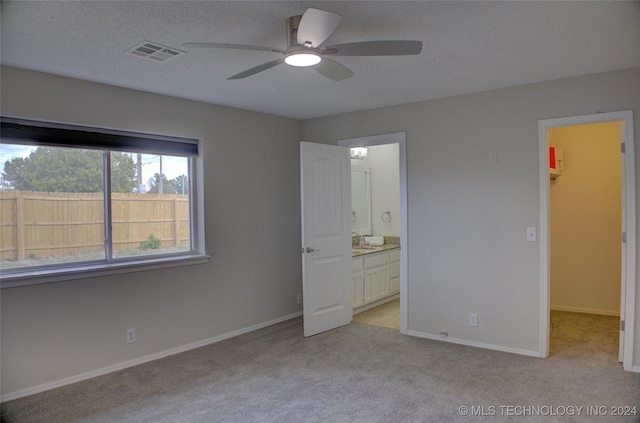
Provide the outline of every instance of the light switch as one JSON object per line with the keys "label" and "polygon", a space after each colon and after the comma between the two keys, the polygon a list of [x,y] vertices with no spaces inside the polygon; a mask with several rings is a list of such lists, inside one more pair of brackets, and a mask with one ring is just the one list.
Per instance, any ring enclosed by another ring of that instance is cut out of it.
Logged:
{"label": "light switch", "polygon": [[526,229],[526,233],[527,241],[530,242],[535,242],[537,238],[536,232],[536,228],[534,227],[527,227]]}

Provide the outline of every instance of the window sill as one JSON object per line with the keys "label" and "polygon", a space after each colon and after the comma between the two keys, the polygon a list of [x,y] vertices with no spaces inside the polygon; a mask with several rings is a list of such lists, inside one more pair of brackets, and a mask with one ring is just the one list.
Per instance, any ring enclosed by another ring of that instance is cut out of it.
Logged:
{"label": "window sill", "polygon": [[70,268],[51,270],[52,269],[29,271],[8,275],[4,275],[0,274],[0,285],[2,289],[31,285],[95,277],[151,270],[208,263],[210,256],[206,255],[195,255],[191,255],[157,258],[134,261],[130,261],[115,263],[106,263],[78,266]]}

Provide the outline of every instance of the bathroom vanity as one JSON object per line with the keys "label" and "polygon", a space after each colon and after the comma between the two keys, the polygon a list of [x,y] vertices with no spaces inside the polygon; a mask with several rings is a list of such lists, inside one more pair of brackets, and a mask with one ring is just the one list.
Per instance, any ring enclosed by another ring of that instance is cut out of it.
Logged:
{"label": "bathroom vanity", "polygon": [[354,247],[352,262],[352,306],[355,313],[365,310],[395,299],[400,289],[400,250],[398,245],[388,244],[381,247],[369,248],[362,248]]}

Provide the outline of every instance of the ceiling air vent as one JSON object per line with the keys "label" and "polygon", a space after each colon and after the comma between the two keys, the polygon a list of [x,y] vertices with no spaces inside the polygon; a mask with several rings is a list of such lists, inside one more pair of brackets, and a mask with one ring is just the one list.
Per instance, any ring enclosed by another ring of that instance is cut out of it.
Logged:
{"label": "ceiling air vent", "polygon": [[126,53],[136,56],[161,62],[167,61],[186,53],[185,52],[156,43],[147,41],[146,41],[126,51]]}

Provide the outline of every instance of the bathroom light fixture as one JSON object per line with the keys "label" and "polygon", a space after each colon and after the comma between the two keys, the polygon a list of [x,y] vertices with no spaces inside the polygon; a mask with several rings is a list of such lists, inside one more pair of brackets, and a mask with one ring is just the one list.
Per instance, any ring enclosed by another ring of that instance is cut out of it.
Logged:
{"label": "bathroom light fixture", "polygon": [[363,147],[358,147],[356,148],[351,148],[350,151],[350,157],[353,159],[363,159],[367,157],[367,148]]}
{"label": "bathroom light fixture", "polygon": [[321,61],[321,57],[316,54],[304,52],[295,52],[285,57],[285,63],[286,63],[292,66],[301,67],[305,67],[312,66],[319,63]]}

